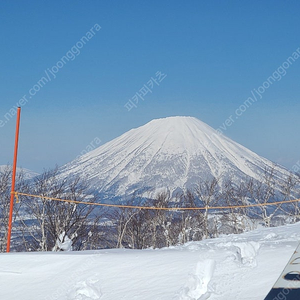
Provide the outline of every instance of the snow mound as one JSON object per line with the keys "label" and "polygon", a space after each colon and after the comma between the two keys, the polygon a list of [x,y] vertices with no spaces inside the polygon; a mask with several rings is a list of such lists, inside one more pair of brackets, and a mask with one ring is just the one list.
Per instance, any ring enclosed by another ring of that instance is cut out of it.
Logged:
{"label": "snow mound", "polygon": [[218,244],[218,247],[221,248],[228,250],[232,252],[232,255],[229,255],[228,260],[232,257],[234,258],[232,259],[243,265],[251,267],[255,267],[256,265],[256,258],[258,254],[258,252],[261,246],[259,242],[251,241],[247,241],[249,242],[234,242],[222,243]]}
{"label": "snow mound", "polygon": [[70,300],[96,300],[101,298],[102,294],[100,288],[99,280],[98,280],[96,276],[94,277],[88,278],[87,280],[81,281],[75,284],[75,286],[69,291],[67,299]]}

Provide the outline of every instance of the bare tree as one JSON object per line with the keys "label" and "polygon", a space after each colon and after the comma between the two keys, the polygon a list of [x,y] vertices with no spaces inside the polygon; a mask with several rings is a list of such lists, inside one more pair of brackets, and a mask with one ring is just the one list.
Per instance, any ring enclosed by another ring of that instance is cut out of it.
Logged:
{"label": "bare tree", "polygon": [[[120,208],[114,212],[114,217],[117,222],[117,248],[123,248],[124,244],[132,248],[135,248],[134,233],[135,232],[131,229],[127,228],[133,225],[130,223],[135,216],[139,214],[139,210],[133,209],[124,208]],[[139,229],[137,233],[139,236]],[[137,223],[136,220],[135,223]]]}
{"label": "bare tree", "polygon": [[[22,201],[25,208],[25,212],[21,220],[23,227],[23,239],[27,250],[44,251],[55,249],[56,242],[58,238],[63,242],[68,238],[72,237],[72,244],[74,250],[88,249],[87,244],[91,237],[97,229],[96,225],[101,217],[101,211],[95,210],[95,206],[89,204],[97,202],[97,198],[89,193],[87,187],[79,178],[61,179],[58,175],[58,169],[57,169],[46,171],[41,175],[35,178],[30,187],[31,194],[55,198],[72,200],[83,202],[82,204],[63,202],[42,198],[22,197]],[[97,215],[93,213],[97,211]]]}
{"label": "bare tree", "polygon": [[212,237],[216,235],[217,231],[216,224],[214,224],[213,228],[209,228],[209,208],[217,204],[219,199],[220,199],[220,192],[219,181],[218,179],[214,177],[214,178],[201,181],[197,186],[195,190],[197,196],[201,202],[201,205],[205,208],[203,214],[203,230],[204,238]]}
{"label": "bare tree", "polygon": [[7,230],[9,213],[10,199],[10,190],[11,172],[11,168],[7,167],[1,172],[0,173],[0,252],[4,252],[6,248],[7,238]]}
{"label": "bare tree", "polygon": [[[7,238],[8,221],[9,217],[10,205],[11,192],[11,188],[12,166],[6,166],[0,173],[0,252],[4,252],[6,250]],[[21,207],[21,203],[16,203],[16,199],[14,199],[13,215],[12,232],[12,239],[16,235],[19,229],[18,226],[18,212]],[[22,170],[17,172],[16,179],[16,187],[15,185],[16,190],[22,189],[25,190],[27,185],[26,181],[24,178],[24,173]],[[11,247],[13,249],[19,248],[20,239],[15,239],[16,243],[12,244]]]}
{"label": "bare tree", "polygon": [[173,243],[174,236],[172,236],[172,232],[171,228],[173,212],[163,209],[170,207],[172,201],[171,196],[169,191],[165,191],[157,194],[153,202],[153,206],[159,209],[152,211],[151,222],[152,226],[152,248],[159,248],[169,246]]}
{"label": "bare tree", "polygon": [[[281,193],[283,198],[282,200],[284,201],[299,198],[300,196],[299,192],[300,176],[292,174],[291,174],[286,177],[286,178],[283,183],[283,188],[282,186]],[[283,212],[289,217],[291,222],[294,223],[299,221],[300,219],[300,206],[299,201],[291,203],[290,203],[286,205],[284,203],[281,207]]]}
{"label": "bare tree", "polygon": [[166,210],[163,208],[169,208],[172,203],[172,199],[169,192],[164,192],[157,195],[154,199],[150,199],[142,204],[145,206],[150,206],[157,209],[135,209],[121,208],[114,211],[113,216],[116,226],[117,247],[126,247],[140,249],[152,247],[155,248],[159,248],[172,245],[178,242],[178,234],[175,229],[173,221],[175,212]]}
{"label": "bare tree", "polygon": [[203,239],[203,232],[204,216],[203,211],[196,209],[199,204],[194,194],[189,190],[181,195],[180,203],[180,207],[187,208],[196,208],[194,209],[183,210],[178,213],[180,220],[178,223],[179,227],[178,242],[181,244],[191,241],[197,241]]}
{"label": "bare tree", "polygon": [[263,221],[266,227],[270,227],[272,219],[280,209],[280,204],[272,208],[268,204],[275,200],[276,192],[276,183],[274,171],[276,170],[274,166],[271,168],[267,168],[264,170],[263,177],[262,181],[258,181],[256,180],[250,179],[248,183],[249,197],[256,203],[261,205],[253,210],[254,214],[260,217]]}

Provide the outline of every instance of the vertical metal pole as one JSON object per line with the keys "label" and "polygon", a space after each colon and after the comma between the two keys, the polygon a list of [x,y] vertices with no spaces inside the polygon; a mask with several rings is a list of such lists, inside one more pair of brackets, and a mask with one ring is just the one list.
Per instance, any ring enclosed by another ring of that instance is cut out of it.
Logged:
{"label": "vertical metal pole", "polygon": [[10,245],[11,235],[12,225],[13,209],[15,193],[15,183],[16,173],[17,161],[18,147],[19,133],[20,119],[21,109],[22,108],[18,107],[17,112],[16,130],[15,139],[14,158],[13,162],[12,177],[11,193],[10,204],[9,219],[8,223],[7,242],[7,251],[5,252],[10,252]]}

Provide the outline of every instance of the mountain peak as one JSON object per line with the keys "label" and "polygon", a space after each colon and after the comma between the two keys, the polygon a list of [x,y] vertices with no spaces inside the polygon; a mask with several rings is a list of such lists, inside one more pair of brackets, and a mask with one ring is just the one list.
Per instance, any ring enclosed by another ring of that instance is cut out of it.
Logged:
{"label": "mountain peak", "polygon": [[[189,189],[193,188],[201,179],[216,177],[220,178],[221,183],[229,178],[238,183],[244,180],[248,177],[260,180],[265,169],[273,167],[273,163],[226,137],[218,134],[213,128],[194,117],[175,116],[159,119],[155,119],[140,127],[133,129],[62,167],[62,172],[65,176],[69,174],[86,175],[88,181],[100,192],[117,196],[152,190],[157,191],[163,188],[167,188],[171,191]],[[275,167],[279,177],[289,173],[283,168]]]}
{"label": "mountain peak", "polygon": [[170,117],[155,119],[144,125],[144,126],[155,127],[159,126],[162,129],[170,130],[175,131],[179,133],[184,130],[188,127],[190,128],[194,128],[196,127],[201,128],[202,126],[202,130],[208,129],[209,127],[212,131],[213,129],[203,122],[198,119],[194,117],[188,116],[173,116],[171,117]]}

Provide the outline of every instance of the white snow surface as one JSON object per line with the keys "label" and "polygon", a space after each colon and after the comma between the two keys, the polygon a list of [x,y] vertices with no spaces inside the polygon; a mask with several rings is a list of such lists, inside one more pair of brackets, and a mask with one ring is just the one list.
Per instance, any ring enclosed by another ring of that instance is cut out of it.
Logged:
{"label": "white snow surface", "polygon": [[133,250],[117,249],[79,252],[62,252],[6,253],[0,254],[0,299],[37,300],[87,300],[91,299],[112,300],[118,299],[159,300],[201,300],[206,299],[260,300],[264,298],[280,275],[284,267],[293,253],[300,239],[300,223],[280,227],[259,229],[239,235],[230,235],[198,242],[191,242],[184,245],[161,249]]}
{"label": "white snow surface", "polygon": [[[17,167],[17,173],[23,172],[24,176],[24,179],[31,179],[39,175],[39,174],[31,170],[25,168],[21,168]],[[8,168],[12,168],[12,166],[4,165],[0,165],[0,173],[5,171]]]}
{"label": "white snow surface", "polygon": [[[153,120],[145,125],[129,131],[109,142],[71,162],[61,168],[61,176],[66,177],[71,174],[86,177],[89,183],[101,192],[107,193],[118,196],[129,195],[137,191],[143,192],[142,196],[149,197],[162,189],[168,188],[171,192],[193,188],[198,183],[200,178],[204,179],[218,176],[223,181],[230,178],[235,182],[239,183],[249,176],[260,181],[265,168],[272,168],[273,163],[226,137],[217,133],[213,128],[193,117],[181,117],[177,116]],[[276,166],[275,176],[281,180],[290,173],[282,167]]]}

